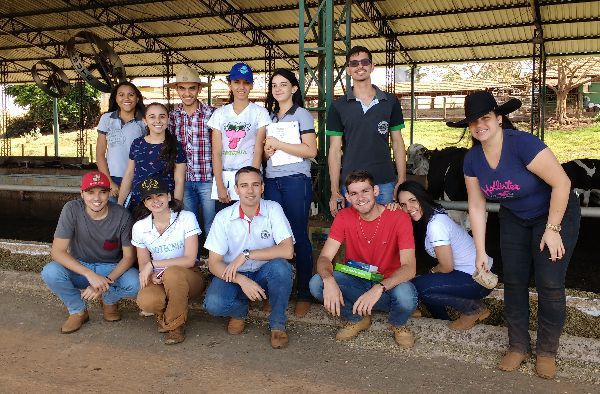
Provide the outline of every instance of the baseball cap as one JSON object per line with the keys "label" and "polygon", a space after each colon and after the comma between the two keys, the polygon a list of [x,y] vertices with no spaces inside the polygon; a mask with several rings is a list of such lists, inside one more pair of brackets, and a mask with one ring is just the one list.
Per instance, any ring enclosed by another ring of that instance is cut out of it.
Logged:
{"label": "baseball cap", "polygon": [[85,191],[95,187],[99,187],[105,189],[110,189],[110,181],[108,177],[103,173],[96,171],[92,172],[89,172],[83,175],[81,185],[81,190]]}
{"label": "baseball cap", "polygon": [[145,200],[149,196],[153,194],[167,193],[169,192],[169,188],[167,183],[164,179],[156,177],[151,177],[143,180],[139,185],[139,189],[141,201]]}
{"label": "baseball cap", "polygon": [[239,79],[243,79],[253,85],[253,74],[252,70],[250,66],[244,63],[237,63],[231,68],[229,76],[229,81],[233,81]]}

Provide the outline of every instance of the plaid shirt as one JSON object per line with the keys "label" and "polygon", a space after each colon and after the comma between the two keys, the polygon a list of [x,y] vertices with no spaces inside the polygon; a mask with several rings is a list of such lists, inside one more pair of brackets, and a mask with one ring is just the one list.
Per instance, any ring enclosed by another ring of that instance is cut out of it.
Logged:
{"label": "plaid shirt", "polygon": [[199,107],[191,116],[186,113],[181,103],[173,110],[169,113],[169,128],[175,134],[185,153],[187,163],[186,174],[186,181],[212,181],[211,131],[207,124],[215,108],[199,102]]}

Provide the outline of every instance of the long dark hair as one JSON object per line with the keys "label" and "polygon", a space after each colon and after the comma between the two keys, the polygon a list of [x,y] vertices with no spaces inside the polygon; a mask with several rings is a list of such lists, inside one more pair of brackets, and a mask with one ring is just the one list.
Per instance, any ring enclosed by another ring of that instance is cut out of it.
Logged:
{"label": "long dark hair", "polygon": [[272,82],[274,77],[278,75],[282,76],[289,81],[292,85],[298,88],[292,96],[292,102],[300,107],[304,107],[304,101],[302,97],[301,91],[298,79],[293,72],[287,69],[279,68],[272,73],[269,79],[268,86],[268,92],[266,97],[265,106],[269,112],[269,113],[276,114],[279,112],[280,108],[279,104],[273,95],[272,90]]}
{"label": "long dark hair", "polygon": [[[161,150],[159,157],[167,163],[165,170],[165,174],[173,173],[175,167],[175,163],[177,155],[177,145],[178,143],[175,135],[167,127],[165,130],[165,139],[163,144]],[[146,115],[149,108],[153,106],[159,106],[163,108],[168,114],[169,112],[168,108],[163,104],[158,102],[154,102],[149,104],[145,107],[143,114],[145,119]],[[150,132],[148,126],[146,128],[146,135],[149,135]]]}
{"label": "long dark hair", "polygon": [[397,191],[396,200],[399,201],[400,192],[404,191],[412,193],[417,200],[423,212],[421,219],[413,223],[414,234],[420,239],[424,239],[428,224],[434,214],[441,213],[446,213],[442,206],[434,201],[432,197],[426,189],[419,183],[415,181],[408,180],[399,185]]}
{"label": "long dark hair", "polygon": [[[151,212],[145,205],[143,200],[138,203],[133,212],[133,217],[135,222],[136,222],[145,218],[151,214]],[[179,215],[180,211],[182,211],[183,207],[183,203],[179,200],[174,198],[172,192],[168,192],[171,194],[171,199],[168,204],[169,208],[175,212]]]}
{"label": "long dark hair", "polygon": [[[502,130],[507,129],[517,130],[516,128],[510,120],[507,115],[501,115],[501,126]],[[457,143],[461,141],[465,136],[468,132],[470,134],[469,128],[465,127],[461,136]],[[480,141],[477,140],[471,136],[472,145],[474,146],[477,145],[481,145]],[[494,114],[494,116],[499,116],[493,111],[490,112]]]}
{"label": "long dark hair", "polygon": [[123,81],[116,85],[112,91],[109,98],[109,105],[108,112],[112,112],[116,111],[120,109],[116,101],[116,98],[119,88],[123,86],[127,86],[131,87],[134,91],[136,95],[137,99],[135,110],[135,117],[143,116],[145,112],[145,107],[143,101],[143,97],[139,89],[131,82],[127,81]]}

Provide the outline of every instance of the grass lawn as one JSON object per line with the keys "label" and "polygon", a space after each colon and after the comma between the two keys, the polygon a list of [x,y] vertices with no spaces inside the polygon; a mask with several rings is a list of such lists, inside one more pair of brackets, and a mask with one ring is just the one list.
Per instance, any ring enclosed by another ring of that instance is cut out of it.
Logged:
{"label": "grass lawn", "polygon": [[[587,158],[600,159],[600,123],[596,123],[592,126],[570,130],[553,130],[545,132],[545,141],[555,154],[560,162],[564,162],[578,158]],[[460,138],[463,130],[450,128],[440,121],[417,121],[414,128],[413,141],[421,144],[430,149],[441,148],[455,145]],[[11,139],[12,154],[16,156],[21,154],[22,145],[26,156],[44,156],[44,146],[47,146],[48,154],[52,156],[54,152],[54,141],[52,135],[47,135],[34,139],[24,137]],[[61,133],[59,140],[59,156],[76,156],[76,142],[78,131]],[[90,159],[90,143],[95,156],[96,129],[91,129],[86,132],[88,133],[86,155]],[[407,122],[407,126],[402,132],[406,144],[408,145],[410,140],[410,122]],[[468,135],[457,145],[466,147],[470,146],[470,139]],[[522,129],[527,130],[526,126],[521,125]]]}

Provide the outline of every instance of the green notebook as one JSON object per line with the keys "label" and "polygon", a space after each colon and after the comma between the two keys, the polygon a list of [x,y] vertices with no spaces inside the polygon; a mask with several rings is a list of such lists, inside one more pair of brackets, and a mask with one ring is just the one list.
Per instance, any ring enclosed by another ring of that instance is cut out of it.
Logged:
{"label": "green notebook", "polygon": [[380,281],[384,279],[383,275],[378,273],[374,273],[363,270],[349,266],[344,264],[336,263],[334,269],[341,272],[369,280],[374,281]]}

